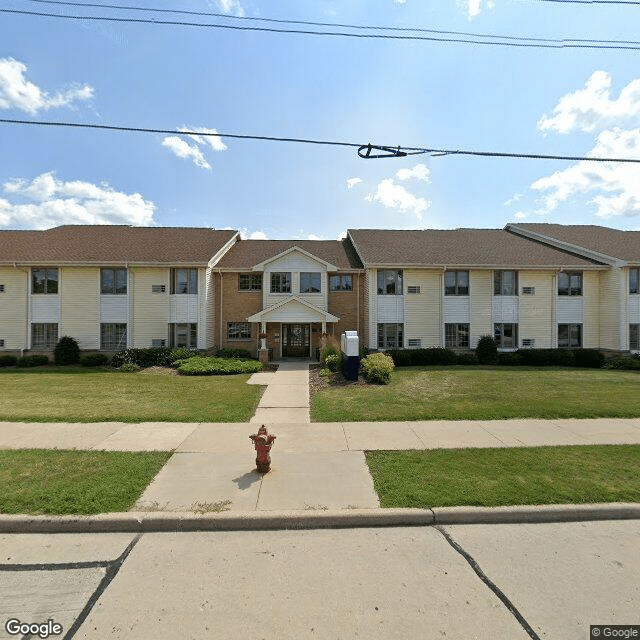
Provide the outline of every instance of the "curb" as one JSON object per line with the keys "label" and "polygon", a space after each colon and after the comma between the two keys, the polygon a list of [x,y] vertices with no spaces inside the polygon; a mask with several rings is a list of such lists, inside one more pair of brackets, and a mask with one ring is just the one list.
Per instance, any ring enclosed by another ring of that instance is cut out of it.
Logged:
{"label": "curb", "polygon": [[544,523],[613,520],[640,519],[640,503],[609,503],[607,504],[523,506],[488,508],[490,507],[454,507],[427,509],[364,509],[321,511],[287,511],[195,514],[188,512],[134,512],[103,514],[92,516],[56,516],[0,515],[0,534],[43,533],[182,532],[344,528],[470,524]]}

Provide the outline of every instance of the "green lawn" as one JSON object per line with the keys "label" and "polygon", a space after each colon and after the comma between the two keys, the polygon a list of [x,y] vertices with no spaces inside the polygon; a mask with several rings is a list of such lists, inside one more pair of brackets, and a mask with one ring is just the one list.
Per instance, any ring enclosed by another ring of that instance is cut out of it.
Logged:
{"label": "green lawn", "polygon": [[106,421],[131,422],[154,421],[179,422],[246,422],[254,415],[263,387],[247,384],[248,374],[222,376],[190,377],[133,373],[129,374],[109,369],[97,370],[69,367],[0,370],[0,421],[49,422],[97,422]]}
{"label": "green lawn", "polygon": [[614,502],[640,502],[640,445],[589,445],[524,448],[435,450],[425,451],[372,451],[365,454],[382,507],[395,507],[492,506],[543,504],[568,504]]}
{"label": "green lawn", "polygon": [[0,514],[89,514],[128,511],[172,454],[168,452],[132,453],[128,452],[23,450],[0,450]]}
{"label": "green lawn", "polygon": [[551,418],[640,417],[640,376],[638,372],[606,370],[521,367],[477,367],[405,367],[395,370],[389,385],[353,385],[326,389],[316,394],[311,405],[311,419],[316,422],[434,420],[530,418]]}

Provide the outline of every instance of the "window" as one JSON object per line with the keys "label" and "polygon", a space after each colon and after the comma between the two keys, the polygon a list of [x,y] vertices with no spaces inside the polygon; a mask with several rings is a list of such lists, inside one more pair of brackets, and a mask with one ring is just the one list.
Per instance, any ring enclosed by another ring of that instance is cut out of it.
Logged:
{"label": "window", "polygon": [[639,330],[640,324],[629,324],[629,349],[635,351],[640,350]]}
{"label": "window", "polygon": [[35,350],[53,350],[57,344],[58,338],[58,323],[33,323],[31,326],[31,348]]}
{"label": "window", "polygon": [[445,348],[469,348],[469,323],[445,323]]}
{"label": "window", "polygon": [[403,270],[398,270],[382,269],[377,271],[377,291],[378,295],[403,295]]}
{"label": "window", "polygon": [[103,268],[101,271],[101,294],[106,295],[127,295],[127,268],[119,268],[115,269],[111,268]]}
{"label": "window", "polygon": [[175,348],[197,348],[197,323],[171,323],[169,326],[169,346]]}
{"label": "window", "polygon": [[308,272],[310,273],[300,272],[300,293],[321,293],[321,274],[318,272]]}
{"label": "window", "polygon": [[245,322],[229,322],[228,327],[227,336],[228,340],[251,340],[251,323]]}
{"label": "window", "polygon": [[180,268],[171,270],[171,294],[198,294],[198,270],[195,268]]}
{"label": "window", "polygon": [[353,287],[351,274],[347,274],[343,275],[334,275],[330,276],[330,291],[352,291]]}
{"label": "window", "polygon": [[291,293],[291,272],[272,272],[271,275],[271,293]]}
{"label": "window", "polygon": [[514,349],[518,348],[518,325],[515,323],[494,323],[494,338],[499,349]]}
{"label": "window", "polygon": [[639,270],[636,266],[636,268],[629,268],[629,294],[636,294],[640,293],[639,286]]}
{"label": "window", "polygon": [[494,296],[518,296],[518,275],[517,271],[494,271]]}
{"label": "window", "polygon": [[403,344],[403,324],[389,323],[378,323],[378,348],[385,349],[389,349],[402,348]]}
{"label": "window", "polygon": [[582,272],[563,272],[558,273],[558,295],[567,296],[582,296]]}
{"label": "window", "polygon": [[58,294],[58,268],[37,268],[32,270],[32,294]]}
{"label": "window", "polygon": [[445,291],[445,295],[450,295],[465,296],[469,295],[469,271],[446,271],[444,277]]}
{"label": "window", "polygon": [[239,274],[239,283],[238,287],[240,291],[262,291],[262,274]]}
{"label": "window", "polygon": [[127,327],[126,323],[101,323],[101,336],[100,349],[106,351],[118,351],[127,347]]}
{"label": "window", "polygon": [[558,324],[558,348],[578,348],[582,347],[582,324]]}

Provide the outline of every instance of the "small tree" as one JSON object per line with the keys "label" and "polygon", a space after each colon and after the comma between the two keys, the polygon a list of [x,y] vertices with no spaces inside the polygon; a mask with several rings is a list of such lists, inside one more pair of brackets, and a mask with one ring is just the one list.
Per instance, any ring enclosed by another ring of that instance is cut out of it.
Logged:
{"label": "small tree", "polygon": [[482,365],[492,365],[497,363],[498,359],[497,345],[494,339],[489,334],[481,337],[476,347],[475,352],[478,362]]}
{"label": "small tree", "polygon": [[54,350],[54,360],[56,365],[67,365],[76,364],[79,362],[80,354],[80,350],[77,342],[73,337],[65,336],[58,341]]}

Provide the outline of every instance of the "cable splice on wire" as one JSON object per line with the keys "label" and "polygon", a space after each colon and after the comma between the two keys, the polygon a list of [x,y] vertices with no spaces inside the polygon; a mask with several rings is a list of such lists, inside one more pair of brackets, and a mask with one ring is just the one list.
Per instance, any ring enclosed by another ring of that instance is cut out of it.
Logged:
{"label": "cable splice on wire", "polygon": [[[0,118],[0,124],[11,124],[92,129],[124,132],[166,134],[181,136],[187,136],[194,135],[206,137],[211,136],[222,138],[299,143],[308,144],[357,148],[359,157],[370,159],[378,157],[401,157],[412,155],[428,154],[433,157],[449,155],[462,155],[484,157],[580,161],[601,162],[640,163],[640,158],[608,158],[584,156],[573,156],[521,153],[428,148],[415,146],[411,147],[388,145],[374,145],[370,143],[364,144],[349,142],[287,137],[226,133],[219,132],[213,133],[198,131],[107,125],[88,123],[22,120]],[[386,151],[388,155],[368,155],[364,153],[365,149]]]}
{"label": "cable splice on wire", "polygon": [[[440,37],[436,35],[400,35],[373,33],[360,33],[340,31],[321,31],[306,29],[281,29],[270,27],[215,23],[189,22],[173,20],[159,20],[148,18],[133,18],[113,16],[78,15],[61,14],[1,8],[0,13],[41,17],[49,17],[70,20],[82,20],[107,22],[180,26],[274,33],[357,38],[370,40],[379,39],[386,40],[442,42],[461,44],[475,44],[524,48],[559,49],[635,50],[640,50],[640,41],[628,41],[585,39],[564,39],[550,40],[523,37],[473,34],[468,35],[463,32],[459,32],[463,37]],[[483,40],[477,38],[494,38],[494,40]]]}

